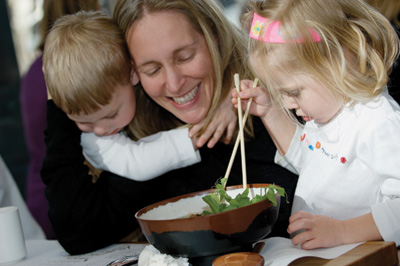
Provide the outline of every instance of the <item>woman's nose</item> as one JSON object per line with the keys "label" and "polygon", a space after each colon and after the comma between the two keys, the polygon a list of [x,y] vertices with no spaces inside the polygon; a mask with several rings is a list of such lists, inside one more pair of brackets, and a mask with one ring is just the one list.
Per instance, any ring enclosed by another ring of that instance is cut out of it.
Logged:
{"label": "woman's nose", "polygon": [[184,85],[185,79],[184,75],[182,73],[181,69],[178,67],[171,67],[167,69],[166,74],[166,87],[168,91],[175,92],[179,92],[179,91],[182,87]]}

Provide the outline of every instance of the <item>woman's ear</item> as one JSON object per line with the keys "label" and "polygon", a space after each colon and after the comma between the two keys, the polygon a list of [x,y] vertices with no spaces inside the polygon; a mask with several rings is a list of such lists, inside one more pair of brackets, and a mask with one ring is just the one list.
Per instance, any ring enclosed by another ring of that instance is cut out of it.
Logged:
{"label": "woman's ear", "polygon": [[139,78],[136,72],[133,61],[131,61],[132,63],[132,67],[130,76],[131,84],[134,86],[138,84],[139,82]]}
{"label": "woman's ear", "polygon": [[138,84],[139,82],[139,80],[138,75],[137,75],[135,70],[133,69],[132,68],[131,75],[131,84],[134,86]]}

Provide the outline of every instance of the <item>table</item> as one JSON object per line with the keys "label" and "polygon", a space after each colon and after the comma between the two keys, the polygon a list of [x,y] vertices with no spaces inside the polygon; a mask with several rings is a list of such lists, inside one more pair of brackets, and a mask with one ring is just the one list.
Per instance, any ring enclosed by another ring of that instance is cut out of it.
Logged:
{"label": "table", "polygon": [[[72,256],[68,255],[62,248],[57,241],[51,240],[35,240],[27,242],[28,257],[23,260],[9,265],[10,266],[64,266],[73,264],[75,266],[91,266],[106,265],[110,262],[116,259],[127,256],[137,256],[147,244],[116,244],[100,250],[87,254]],[[398,265],[397,251],[394,242],[376,241],[370,241],[362,244],[335,259],[327,260],[314,257],[304,257],[296,260],[288,265],[292,266],[383,266],[393,266]]]}
{"label": "table", "polygon": [[312,257],[307,257],[298,259],[291,263],[290,266],[299,266],[303,265],[312,266],[381,266],[383,265],[388,266],[397,266],[398,264],[397,250],[394,242],[376,241],[369,241],[360,245],[344,254],[334,259],[328,260]]}

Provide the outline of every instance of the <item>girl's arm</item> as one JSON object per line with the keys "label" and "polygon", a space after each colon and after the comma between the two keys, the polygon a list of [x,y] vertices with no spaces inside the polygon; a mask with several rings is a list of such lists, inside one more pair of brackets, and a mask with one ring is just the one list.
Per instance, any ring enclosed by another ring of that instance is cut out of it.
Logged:
{"label": "girl's arm", "polygon": [[346,220],[338,220],[327,216],[319,215],[313,215],[307,212],[302,211],[298,211],[290,217],[289,222],[288,233],[292,234],[300,230],[305,230],[292,238],[292,243],[295,245],[301,244],[302,249],[326,248],[346,244],[374,240],[382,240],[382,237],[376,225],[372,214],[370,213],[354,218]]}
{"label": "girl's arm", "polygon": [[191,139],[188,136],[188,128],[182,128],[162,132],[143,138],[137,141],[133,141],[124,134],[120,133],[109,136],[99,137],[92,133],[83,133],[81,137],[81,144],[85,157],[95,168],[105,170],[136,181],[144,181],[152,179],[172,170],[188,166],[201,161],[200,154],[193,146]]}
{"label": "girl's arm", "polygon": [[280,154],[285,155],[289,148],[291,142],[296,130],[296,126],[285,114],[278,104],[273,102],[270,96],[265,88],[259,86],[254,88],[252,88],[253,81],[247,80],[241,80],[241,88],[242,90],[239,95],[236,90],[232,90],[232,102],[237,109],[238,98],[240,95],[243,110],[246,110],[247,102],[252,98],[253,98],[249,113],[260,117],[263,123],[272,139]]}

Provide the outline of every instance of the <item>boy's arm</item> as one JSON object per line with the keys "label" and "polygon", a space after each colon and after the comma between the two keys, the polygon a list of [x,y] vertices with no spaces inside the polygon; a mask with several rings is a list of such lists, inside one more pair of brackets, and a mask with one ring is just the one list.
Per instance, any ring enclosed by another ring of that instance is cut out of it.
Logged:
{"label": "boy's arm", "polygon": [[145,181],[161,175],[169,171],[188,166],[200,162],[201,160],[199,151],[196,151],[191,140],[188,136],[188,128],[182,128],[162,132],[143,138],[137,141],[133,141],[124,134],[120,133],[104,137],[99,137],[92,133],[83,133],[81,137],[81,143],[85,157],[95,168],[106,170],[124,177],[138,181]]}
{"label": "boy's arm", "polygon": [[42,179],[46,186],[46,197],[49,202],[49,217],[58,240],[65,250],[71,254],[80,254],[90,252],[117,242],[128,235],[139,227],[135,218],[135,213],[140,209],[154,202],[157,198],[154,187],[149,184],[125,179],[107,172],[102,173],[96,183],[92,183],[92,176],[88,174],[89,170],[84,163],[85,159],[83,156],[80,141],[81,132],[76,126],[60,109],[56,107],[53,101],[47,101],[47,128],[45,132],[45,140],[47,148],[47,153],[41,171]]}

